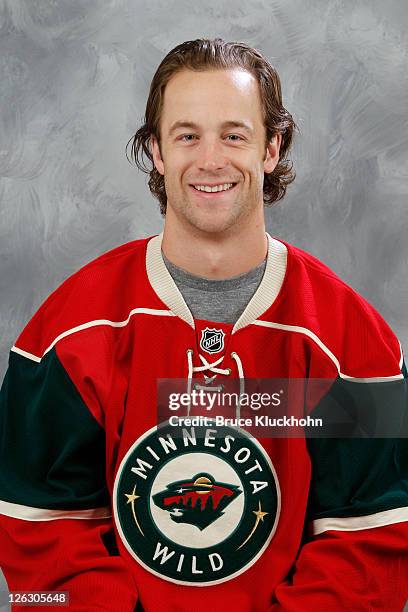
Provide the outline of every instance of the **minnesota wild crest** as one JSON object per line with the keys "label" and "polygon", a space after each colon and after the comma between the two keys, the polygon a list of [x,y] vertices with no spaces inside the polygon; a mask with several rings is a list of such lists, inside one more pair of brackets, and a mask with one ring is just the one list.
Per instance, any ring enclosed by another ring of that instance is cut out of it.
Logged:
{"label": "minnesota wild crest", "polygon": [[170,582],[194,586],[204,586],[226,581],[240,574],[253,565],[266,549],[276,530],[280,509],[280,490],[275,470],[268,455],[261,445],[242,430],[226,427],[219,428],[201,427],[178,429],[166,425],[149,430],[131,446],[122,461],[116,476],[113,495],[115,521],[121,538],[129,553],[150,572]]}

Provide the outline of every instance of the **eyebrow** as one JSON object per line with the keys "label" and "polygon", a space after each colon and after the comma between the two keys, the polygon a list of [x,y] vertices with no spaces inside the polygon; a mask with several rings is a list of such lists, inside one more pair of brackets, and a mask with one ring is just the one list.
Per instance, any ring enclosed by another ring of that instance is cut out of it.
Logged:
{"label": "eyebrow", "polygon": [[[250,125],[243,121],[234,121],[226,121],[221,124],[221,129],[232,128],[240,128],[246,130],[248,133],[253,134],[253,130]],[[191,129],[198,130],[199,126],[193,122],[187,121],[176,121],[171,127],[169,131],[169,135],[171,135],[175,132],[180,129]]]}

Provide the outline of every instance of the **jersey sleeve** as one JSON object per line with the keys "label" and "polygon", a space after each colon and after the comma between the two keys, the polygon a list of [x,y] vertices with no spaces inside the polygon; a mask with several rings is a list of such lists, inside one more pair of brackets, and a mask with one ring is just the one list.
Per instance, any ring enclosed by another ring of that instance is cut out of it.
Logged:
{"label": "jersey sleeve", "polygon": [[338,425],[343,418],[341,433],[337,438],[334,429],[322,437],[312,437],[307,440],[312,469],[305,536],[290,578],[276,588],[270,612],[326,610],[332,612],[382,610],[389,612],[401,612],[408,599],[408,438],[407,434],[408,410],[406,370],[398,341],[380,316],[364,304],[365,316],[361,316],[358,326],[349,325],[346,329],[353,329],[353,337],[344,342],[345,354],[340,356],[337,378],[327,394],[314,409],[314,416],[331,416],[332,410],[337,410]]}
{"label": "jersey sleeve", "polygon": [[[105,472],[105,432],[67,372],[56,345],[42,354],[35,354],[16,347],[11,351],[9,365],[0,394],[0,563],[10,591],[66,591],[69,596],[69,609],[78,612],[96,610],[117,610],[118,601],[123,612],[134,610],[137,592],[131,573],[115,548],[109,496]],[[25,337],[41,336],[37,323],[45,317],[42,311],[25,332]],[[12,609],[32,609],[15,605]]]}

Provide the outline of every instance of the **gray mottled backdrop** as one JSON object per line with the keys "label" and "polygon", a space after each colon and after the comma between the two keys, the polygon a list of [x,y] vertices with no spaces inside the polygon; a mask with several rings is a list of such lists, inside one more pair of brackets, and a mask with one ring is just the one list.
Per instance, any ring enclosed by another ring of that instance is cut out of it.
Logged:
{"label": "gray mottled backdrop", "polygon": [[324,261],[373,304],[389,322],[408,351],[408,299],[407,276],[408,248],[408,140],[407,119],[408,97],[408,8],[406,0],[244,0],[169,1],[111,0],[0,0],[0,373],[4,374],[8,351],[19,331],[52,289],[83,264],[115,245],[160,231],[162,224],[157,205],[147,190],[146,179],[125,159],[125,145],[141,120],[150,80],[163,55],[182,40],[215,36],[244,41],[261,49],[276,65],[283,81],[284,101],[301,129],[292,154],[298,177],[282,203],[267,212],[268,231],[308,250]]}

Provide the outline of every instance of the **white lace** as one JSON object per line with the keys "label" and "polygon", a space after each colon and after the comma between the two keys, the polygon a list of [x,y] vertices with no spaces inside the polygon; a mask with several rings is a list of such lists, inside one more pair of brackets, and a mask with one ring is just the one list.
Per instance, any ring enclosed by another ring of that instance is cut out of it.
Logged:
{"label": "white lace", "polygon": [[[187,392],[190,396],[193,382],[193,376],[195,372],[202,372],[209,371],[215,374],[209,377],[204,374],[205,382],[211,384],[218,374],[226,375],[226,376],[230,375],[232,371],[231,368],[224,368],[216,367],[224,360],[224,355],[214,362],[210,363],[208,361],[204,356],[199,353],[198,355],[203,365],[199,366],[193,366],[193,349],[187,349],[188,371]],[[236,415],[238,419],[240,415],[240,400],[245,388],[244,373],[241,359],[236,352],[232,352],[231,357],[236,361],[240,384],[239,399],[237,404]],[[209,387],[195,382],[194,388],[198,390],[223,391],[223,385]],[[188,408],[188,415],[190,411],[190,405]]]}

